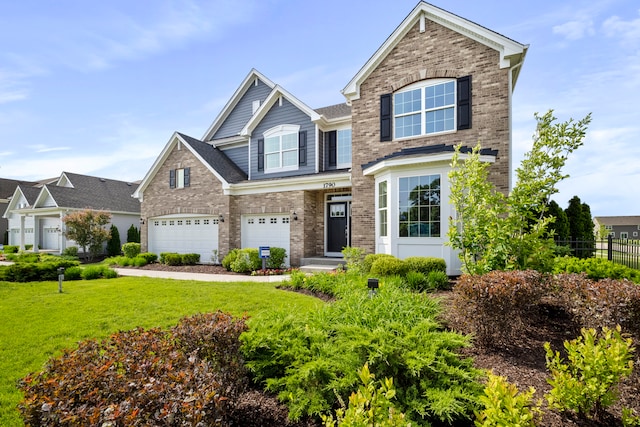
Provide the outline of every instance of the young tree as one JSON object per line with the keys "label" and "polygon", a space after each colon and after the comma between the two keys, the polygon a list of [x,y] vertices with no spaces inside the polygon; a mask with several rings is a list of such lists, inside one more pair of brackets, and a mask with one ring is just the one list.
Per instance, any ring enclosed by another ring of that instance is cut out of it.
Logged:
{"label": "young tree", "polygon": [[567,216],[564,210],[553,200],[551,200],[548,205],[547,210],[547,216],[555,219],[550,227],[551,231],[553,231],[553,236],[561,241],[565,241],[569,239],[569,224]]}
{"label": "young tree", "polygon": [[101,252],[103,243],[109,239],[111,233],[103,227],[111,221],[111,213],[88,209],[86,210],[73,212],[62,218],[66,226],[65,236],[73,240],[81,247],[88,261],[93,260],[94,256]]}
{"label": "young tree", "polygon": [[118,228],[112,224],[110,230],[110,237],[107,242],[107,256],[116,256],[120,255],[121,251],[121,242]]}
{"label": "young tree", "polygon": [[562,170],[569,155],[581,145],[591,118],[590,114],[576,123],[573,119],[558,124],[552,110],[541,116],[536,113],[537,127],[532,148],[526,155],[516,173],[516,184],[508,196],[496,191],[494,186],[487,180],[489,164],[480,160],[480,145],[476,146],[468,157],[462,162],[458,148],[453,158],[449,175],[451,186],[451,201],[457,214],[450,219],[448,236],[450,246],[459,250],[464,269],[468,272],[478,274],[497,269],[514,269],[535,268],[541,270],[547,270],[553,257],[553,241],[548,236],[548,227],[552,220],[546,214],[550,196],[557,192],[556,184],[569,175],[563,175]]}

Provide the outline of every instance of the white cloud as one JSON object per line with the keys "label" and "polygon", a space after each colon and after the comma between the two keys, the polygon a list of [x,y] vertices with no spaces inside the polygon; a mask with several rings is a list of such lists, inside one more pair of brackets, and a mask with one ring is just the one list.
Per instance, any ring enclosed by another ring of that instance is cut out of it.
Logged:
{"label": "white cloud", "polygon": [[557,25],[552,28],[553,34],[558,34],[563,36],[569,40],[577,40],[581,39],[586,36],[591,36],[595,34],[595,30],[593,25],[593,21],[588,19],[584,20],[576,20],[567,22],[563,24]]}
{"label": "white cloud", "polygon": [[609,37],[619,37],[627,42],[632,42],[640,40],[640,18],[632,20],[626,21],[617,16],[612,16],[605,21],[602,26],[605,35]]}

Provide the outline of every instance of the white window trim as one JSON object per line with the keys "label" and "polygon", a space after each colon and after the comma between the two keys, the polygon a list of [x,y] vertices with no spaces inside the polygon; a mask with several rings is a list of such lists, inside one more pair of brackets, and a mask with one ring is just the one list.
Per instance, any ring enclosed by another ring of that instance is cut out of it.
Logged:
{"label": "white window trim", "polygon": [[[439,172],[419,171],[421,172],[405,173],[400,174],[396,177],[395,184],[395,188],[394,188],[396,204],[395,206],[398,216],[394,218],[395,223],[396,235],[395,237],[399,240],[409,240],[426,239],[430,240],[447,238],[447,231],[446,224],[444,224],[443,205],[443,176],[447,176]],[[412,178],[420,176],[434,176],[437,175],[440,177],[440,204],[438,205],[440,212],[440,236],[400,236],[400,200],[399,196],[400,192],[400,180],[406,178]]]}
{"label": "white window trim", "polygon": [[[282,136],[296,133],[296,145],[295,149],[296,155],[296,159],[299,159],[299,137],[300,125],[279,125],[269,129],[263,133],[265,143],[264,162],[264,174],[298,170],[299,168],[299,163],[297,160],[295,165],[284,167],[281,166],[277,168],[268,168],[266,145],[267,138],[280,137],[280,148],[279,152],[280,156],[280,165],[282,165],[282,156],[283,152],[282,147]],[[288,151],[295,151],[293,150],[285,150]]]}
{"label": "white window trim", "polygon": [[180,169],[176,169],[175,176],[175,187],[176,189],[180,189],[185,187],[184,182],[184,168],[178,168]]}
{"label": "white window trim", "polygon": [[347,168],[352,166],[352,161],[348,162],[340,163],[339,160],[340,146],[340,142],[339,135],[341,131],[345,131],[347,130],[351,131],[351,139],[350,144],[351,158],[352,160],[353,146],[353,133],[351,127],[344,127],[336,129],[336,168],[339,169]]}
{"label": "white window trim", "polygon": [[[457,131],[457,83],[456,79],[446,79],[432,79],[415,83],[405,87],[393,93],[392,98],[393,103],[392,108],[393,132],[393,140],[404,140],[412,138],[453,133]],[[438,132],[426,133],[426,115],[427,111],[434,111],[451,107],[440,107],[433,109],[426,109],[424,104],[425,96],[425,88],[442,84],[449,82],[453,82],[454,86],[454,101],[453,106],[454,110],[453,117],[453,129]],[[397,129],[396,122],[396,118],[401,117],[408,116],[416,114],[416,112],[397,114],[395,112],[395,96],[398,94],[412,91],[417,89],[421,89],[421,101],[422,107],[420,111],[421,134],[399,137],[396,136]]]}

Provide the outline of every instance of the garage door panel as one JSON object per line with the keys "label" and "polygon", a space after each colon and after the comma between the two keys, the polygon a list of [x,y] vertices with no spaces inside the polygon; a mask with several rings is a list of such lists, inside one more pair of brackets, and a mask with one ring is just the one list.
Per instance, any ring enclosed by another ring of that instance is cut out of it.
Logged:
{"label": "garage door panel", "polygon": [[149,251],[158,254],[165,252],[190,253],[196,253],[200,254],[200,263],[206,263],[211,262],[211,258],[213,251],[218,249],[218,220],[212,217],[160,217],[150,219],[149,232]]}
{"label": "garage door panel", "polygon": [[263,214],[261,215],[246,215],[242,216],[241,244],[243,248],[257,248],[261,246],[278,247],[285,249],[287,255],[286,264],[289,265],[290,245],[290,219],[289,215],[278,214],[276,215]]}

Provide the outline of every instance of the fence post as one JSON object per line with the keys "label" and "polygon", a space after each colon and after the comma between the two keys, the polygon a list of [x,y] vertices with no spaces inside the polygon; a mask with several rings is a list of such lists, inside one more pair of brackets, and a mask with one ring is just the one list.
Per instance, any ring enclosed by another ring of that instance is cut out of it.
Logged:
{"label": "fence post", "polygon": [[612,240],[613,240],[611,235],[608,235],[607,240],[608,244],[607,245],[607,258],[609,261],[613,261],[613,255],[612,244]]}

